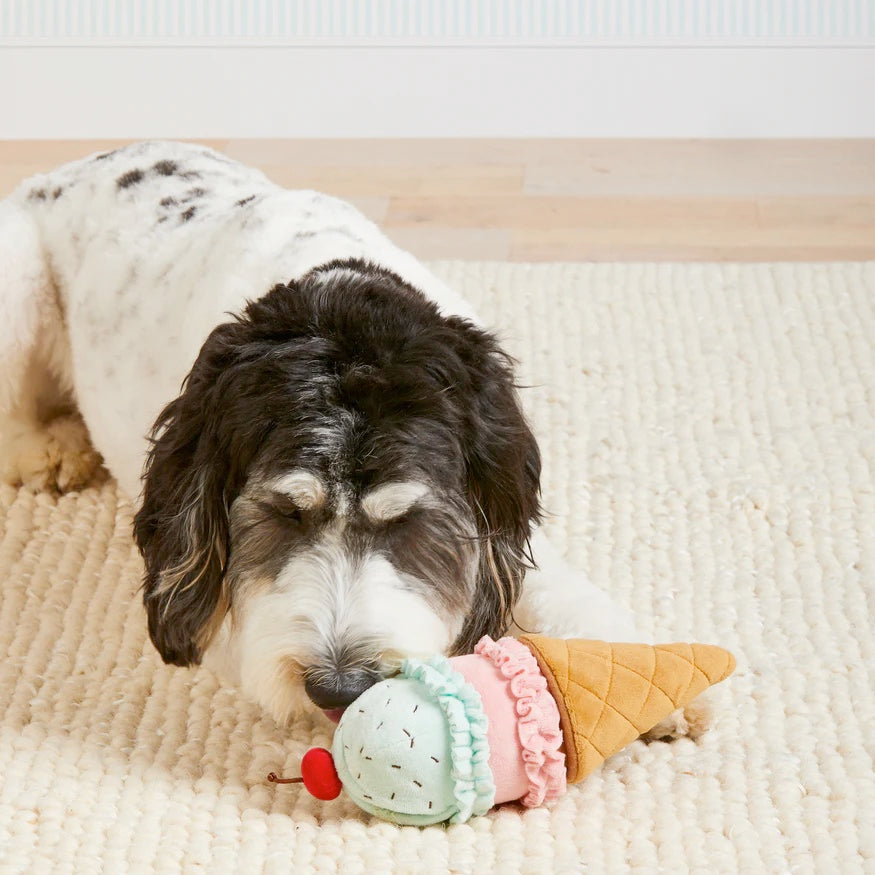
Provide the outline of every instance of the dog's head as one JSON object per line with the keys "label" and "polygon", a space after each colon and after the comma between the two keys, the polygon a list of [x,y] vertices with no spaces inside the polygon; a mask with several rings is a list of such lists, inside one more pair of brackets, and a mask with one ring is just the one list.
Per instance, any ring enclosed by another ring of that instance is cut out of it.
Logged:
{"label": "dog's head", "polygon": [[151,638],[165,661],[179,665],[196,664],[207,650],[220,650],[244,689],[282,721],[308,698],[324,709],[340,707],[397,666],[404,655],[468,651],[481,635],[505,632],[527,563],[529,528],[538,515],[539,452],[516,399],[511,364],[492,336],[463,319],[442,316],[434,305],[392,273],[359,261],[329,264],[251,304],[237,320],[216,327],[204,345],[180,395],[158,417],[144,477],[143,503],[135,519],[135,536],[146,563],[145,598]]}

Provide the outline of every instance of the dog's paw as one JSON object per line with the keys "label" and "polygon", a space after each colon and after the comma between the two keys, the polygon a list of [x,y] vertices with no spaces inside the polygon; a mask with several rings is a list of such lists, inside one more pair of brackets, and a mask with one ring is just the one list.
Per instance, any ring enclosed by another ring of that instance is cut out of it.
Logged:
{"label": "dog's paw", "polygon": [[47,429],[57,462],[54,472],[54,484],[60,491],[65,492],[80,489],[90,482],[101,463],[100,457],[92,447],[86,426],[79,415],[61,416],[49,423]]}
{"label": "dog's paw", "polygon": [[92,447],[84,424],[80,417],[72,415],[59,417],[41,428],[19,423],[12,426],[4,436],[0,466],[0,479],[13,485],[39,491],[56,490],[63,492],[80,489],[90,481],[100,464],[100,458]]}
{"label": "dog's paw", "polygon": [[707,701],[697,699],[685,707],[675,711],[640,737],[646,742],[661,741],[669,741],[682,737],[686,737],[696,740],[710,727],[712,714],[711,709]]}

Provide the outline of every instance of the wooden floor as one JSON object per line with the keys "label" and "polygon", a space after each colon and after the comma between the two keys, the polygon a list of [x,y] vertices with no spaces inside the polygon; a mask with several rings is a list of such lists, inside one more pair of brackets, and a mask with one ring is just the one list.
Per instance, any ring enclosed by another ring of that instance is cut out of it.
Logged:
{"label": "wooden floor", "polygon": [[[394,240],[423,258],[523,260],[818,260],[875,259],[875,140],[744,141],[616,140],[218,140],[204,141],[233,157],[261,168],[275,181],[285,186],[315,188],[352,200],[384,228]],[[118,145],[120,141],[0,141],[0,198],[20,179],[90,152]]]}

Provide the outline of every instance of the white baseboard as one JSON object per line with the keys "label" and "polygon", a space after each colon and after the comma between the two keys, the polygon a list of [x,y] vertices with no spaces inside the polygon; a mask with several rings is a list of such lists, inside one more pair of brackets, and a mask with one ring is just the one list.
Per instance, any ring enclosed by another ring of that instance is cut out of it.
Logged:
{"label": "white baseboard", "polygon": [[392,47],[114,48],[60,47],[2,49],[0,57],[0,138],[281,137],[667,137],[694,138],[875,137],[875,52],[872,48],[544,47],[477,47],[457,48]]}

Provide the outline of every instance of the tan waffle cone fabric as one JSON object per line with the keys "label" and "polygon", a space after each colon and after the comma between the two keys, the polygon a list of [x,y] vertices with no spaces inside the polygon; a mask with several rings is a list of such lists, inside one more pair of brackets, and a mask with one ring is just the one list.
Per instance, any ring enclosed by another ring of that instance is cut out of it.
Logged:
{"label": "tan waffle cone fabric", "polygon": [[735,668],[734,656],[722,648],[703,644],[672,644],[656,646],[526,635],[521,638],[533,652],[559,707],[566,759],[568,782],[581,781],[606,759],[655,726],[675,710],[689,703],[708,687],[725,679]]}
{"label": "tan waffle cone fabric", "polygon": [[0,871],[3,875],[216,873],[534,875],[645,873],[862,873],[875,871],[875,636],[875,342],[875,265],[536,265],[457,262],[435,265],[441,276],[471,298],[519,360],[523,399],[542,448],[547,531],[569,560],[634,612],[651,641],[709,641],[725,646],[739,661],[734,675],[706,692],[714,723],[698,742],[631,743],[548,808],[508,807],[453,827],[401,828],[369,818],[346,797],[320,803],[298,787],[277,787],[264,780],[269,771],[293,776],[306,749],[331,744],[332,726],[321,717],[303,717],[284,729],[205,669],[164,666],[149,642],[138,588],[143,567],[130,538],[130,509],[110,483],[59,498],[0,487]]}

